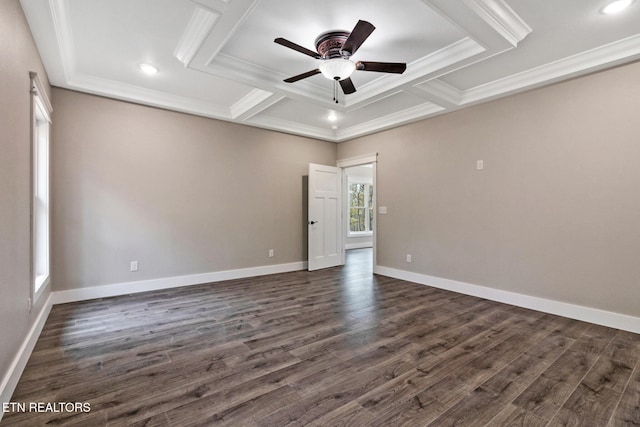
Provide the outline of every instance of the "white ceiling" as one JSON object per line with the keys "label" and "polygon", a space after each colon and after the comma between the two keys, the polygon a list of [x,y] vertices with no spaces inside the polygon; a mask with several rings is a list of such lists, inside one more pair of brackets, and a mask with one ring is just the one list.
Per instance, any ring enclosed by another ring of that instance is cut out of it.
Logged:
{"label": "white ceiling", "polygon": [[[51,81],[56,86],[311,137],[338,142],[626,62],[640,59],[640,1],[636,1],[626,12],[614,16],[600,13],[607,0],[339,0],[20,0]],[[281,80],[317,68],[317,60],[274,43],[275,37],[283,37],[315,51],[314,40],[323,31],[338,29],[350,31],[359,19],[370,21],[377,28],[352,58],[367,61],[408,62],[407,71],[401,75],[356,71],[352,77],[358,92],[341,97],[338,105],[332,102],[333,82],[319,75],[289,85]],[[138,70],[139,63],[153,63],[161,71],[150,77]],[[339,118],[331,123],[326,117],[334,110]]]}

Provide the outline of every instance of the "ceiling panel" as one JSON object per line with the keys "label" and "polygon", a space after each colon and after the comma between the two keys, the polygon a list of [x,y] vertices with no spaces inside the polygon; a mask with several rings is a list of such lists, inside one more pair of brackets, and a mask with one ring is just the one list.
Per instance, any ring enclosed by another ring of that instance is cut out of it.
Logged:
{"label": "ceiling panel", "polygon": [[335,112],[335,110],[323,106],[285,98],[280,102],[261,112],[257,118],[263,120],[266,118],[273,118],[279,121],[285,121],[326,129],[331,129],[332,124],[327,118],[331,112]]}
{"label": "ceiling panel", "polygon": [[340,116],[339,124],[340,128],[348,128],[372,120],[376,120],[395,113],[413,108],[428,102],[423,98],[407,92],[401,91],[402,92],[393,93],[377,101],[371,105],[364,106],[350,111]]}
{"label": "ceiling panel", "polygon": [[[236,102],[252,90],[250,86],[209,75],[187,68],[174,56],[174,51],[197,5],[188,0],[67,0],[70,27],[73,35],[76,72],[139,87],[167,92],[183,97],[206,101],[227,106]],[[139,63],[152,63],[160,69],[159,73],[150,77],[139,72]]]}

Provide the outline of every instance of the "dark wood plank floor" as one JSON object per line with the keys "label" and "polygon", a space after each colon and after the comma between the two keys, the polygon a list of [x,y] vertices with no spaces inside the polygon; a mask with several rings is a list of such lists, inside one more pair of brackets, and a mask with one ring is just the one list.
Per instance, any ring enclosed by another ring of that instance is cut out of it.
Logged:
{"label": "dark wood plank floor", "polygon": [[42,425],[177,426],[208,425],[275,426],[523,425],[628,426],[640,425],[640,335],[510,306],[371,274],[369,250],[350,251],[348,266],[315,272],[297,272],[54,306],[13,398],[12,402],[90,402],[90,413],[6,413],[1,425],[33,426]]}

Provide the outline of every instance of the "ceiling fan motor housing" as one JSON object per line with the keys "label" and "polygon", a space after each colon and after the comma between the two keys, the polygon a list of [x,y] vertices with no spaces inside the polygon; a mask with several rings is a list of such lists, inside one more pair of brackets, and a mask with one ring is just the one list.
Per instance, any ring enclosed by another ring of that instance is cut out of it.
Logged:
{"label": "ceiling fan motor housing", "polygon": [[349,36],[351,32],[343,31],[328,31],[318,36],[315,42],[317,52],[320,54],[323,59],[343,58],[347,59],[351,56],[351,52],[342,51],[342,47]]}

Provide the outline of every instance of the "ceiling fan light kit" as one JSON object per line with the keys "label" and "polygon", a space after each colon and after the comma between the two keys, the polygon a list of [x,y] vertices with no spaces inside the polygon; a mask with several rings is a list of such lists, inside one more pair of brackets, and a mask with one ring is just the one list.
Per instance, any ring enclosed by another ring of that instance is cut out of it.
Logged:
{"label": "ceiling fan light kit", "polygon": [[342,89],[343,93],[347,95],[357,91],[350,77],[355,70],[401,74],[406,70],[406,63],[397,63],[362,61],[355,63],[350,59],[375,29],[373,25],[366,21],[360,20],[351,32],[341,31],[330,31],[320,34],[315,41],[317,53],[284,38],[276,38],[274,42],[321,61],[318,68],[283,80],[288,83],[293,83],[320,73],[327,78],[334,81],[334,95],[333,100],[338,104],[338,84]]}
{"label": "ceiling fan light kit", "polygon": [[356,68],[356,64],[351,61],[347,59],[341,58],[335,58],[333,59],[323,60],[319,66],[320,71],[325,77],[331,80],[342,80],[350,77],[353,72]]}

